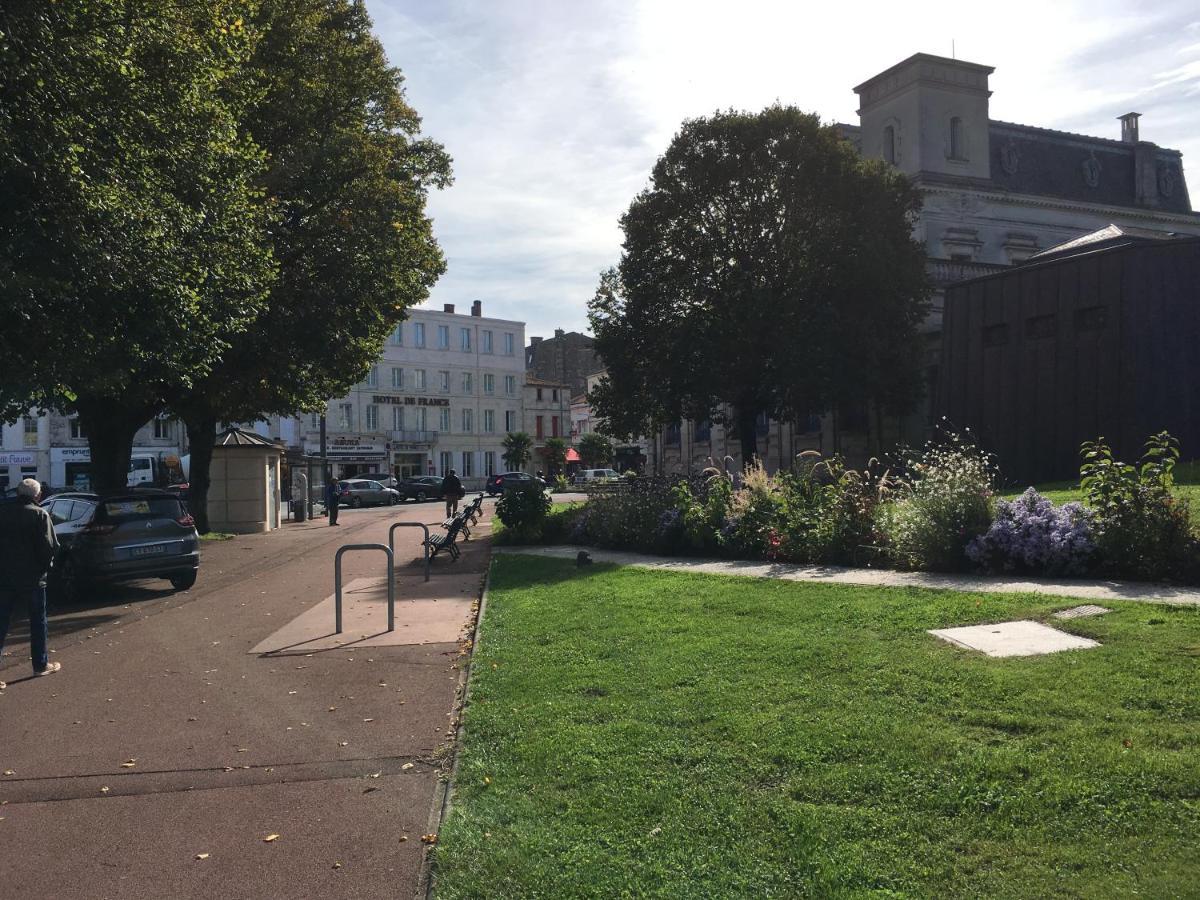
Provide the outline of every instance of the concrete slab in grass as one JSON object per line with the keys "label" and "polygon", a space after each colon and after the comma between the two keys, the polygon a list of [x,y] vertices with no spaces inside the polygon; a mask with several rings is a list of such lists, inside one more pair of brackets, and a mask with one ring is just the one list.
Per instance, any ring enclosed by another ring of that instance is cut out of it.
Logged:
{"label": "concrete slab in grass", "polygon": [[1101,606],[1090,604],[1085,604],[1056,612],[1052,615],[1056,618],[1061,619],[1069,619],[1089,617],[1102,615],[1112,611],[1109,609]]}
{"label": "concrete slab in grass", "polygon": [[1075,649],[1086,649],[1101,646],[1097,641],[1066,633],[1034,621],[1022,620],[1008,622],[934,630],[928,631],[932,635],[962,647],[980,651],[992,657],[1014,657],[1039,655]]}

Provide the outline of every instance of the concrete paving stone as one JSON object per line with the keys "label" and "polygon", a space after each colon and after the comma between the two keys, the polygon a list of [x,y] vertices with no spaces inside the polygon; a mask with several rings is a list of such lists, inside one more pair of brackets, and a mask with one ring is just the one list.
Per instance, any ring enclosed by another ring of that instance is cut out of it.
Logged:
{"label": "concrete paving stone", "polygon": [[1054,618],[1067,620],[1071,619],[1089,617],[1102,615],[1111,611],[1109,608],[1091,604],[1085,604],[1056,612],[1053,614]]}
{"label": "concrete paving stone", "polygon": [[967,649],[977,650],[993,657],[1016,657],[1040,655],[1075,649],[1087,649],[1101,646],[1099,642],[1067,633],[1031,620],[1021,620],[990,624],[931,630],[927,633]]}

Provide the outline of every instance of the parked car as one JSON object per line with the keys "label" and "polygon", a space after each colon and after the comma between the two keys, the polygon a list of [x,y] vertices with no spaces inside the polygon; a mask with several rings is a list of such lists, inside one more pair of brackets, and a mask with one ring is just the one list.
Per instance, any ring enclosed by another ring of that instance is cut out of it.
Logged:
{"label": "parked car", "polygon": [[618,481],[621,476],[616,470],[605,468],[603,469],[584,469],[578,472],[575,477],[575,484],[601,483]]}
{"label": "parked car", "polygon": [[363,472],[354,477],[359,480],[367,480],[376,481],[388,488],[395,489],[398,487],[398,479],[393,475],[387,473],[377,472]]}
{"label": "parked car", "polygon": [[486,489],[489,495],[494,496],[502,493],[509,488],[525,488],[537,485],[543,489],[547,486],[545,481],[536,477],[523,472],[507,472],[492,476],[487,480]]}
{"label": "parked car", "polygon": [[355,508],[371,505],[394,505],[402,500],[401,494],[395,490],[386,487],[377,481],[361,479],[339,481],[338,487],[339,502],[343,505]]}
{"label": "parked car", "polygon": [[442,499],[442,478],[435,476],[415,476],[402,480],[397,488],[405,500],[409,499],[421,502],[431,499]]}
{"label": "parked car", "polygon": [[57,600],[73,604],[84,598],[89,585],[96,582],[156,577],[167,578],[176,590],[185,590],[193,586],[197,578],[199,562],[199,538],[191,516],[177,497],[162,491],[140,490],[103,496],[85,492],[62,492],[40,504],[49,512],[60,547],[50,574],[49,589]]}

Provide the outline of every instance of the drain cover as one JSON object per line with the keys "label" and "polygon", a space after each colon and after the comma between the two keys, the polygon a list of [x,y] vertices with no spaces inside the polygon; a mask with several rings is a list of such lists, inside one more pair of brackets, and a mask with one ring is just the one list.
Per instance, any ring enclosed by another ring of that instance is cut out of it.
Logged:
{"label": "drain cover", "polygon": [[1083,605],[1059,611],[1053,614],[1055,618],[1062,619],[1071,619],[1102,615],[1112,610],[1096,605]]}
{"label": "drain cover", "polygon": [[1085,649],[1100,646],[1098,642],[1061,631],[1034,621],[1023,620],[1008,622],[934,630],[928,632],[934,636],[963,647],[980,651],[994,657],[1032,656],[1074,649]]}

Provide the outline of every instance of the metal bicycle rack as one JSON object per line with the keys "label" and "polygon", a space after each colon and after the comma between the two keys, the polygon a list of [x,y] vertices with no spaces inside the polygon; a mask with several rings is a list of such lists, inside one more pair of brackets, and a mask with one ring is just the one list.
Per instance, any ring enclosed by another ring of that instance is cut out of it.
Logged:
{"label": "metal bicycle rack", "polygon": [[335,557],[335,633],[341,634],[342,630],[342,557],[345,552],[352,550],[381,550],[387,555],[388,562],[387,573],[388,599],[388,624],[387,631],[392,632],[394,628],[395,590],[395,583],[393,567],[394,556],[391,547],[377,543],[360,543],[344,545],[337,550]]}
{"label": "metal bicycle rack", "polygon": [[395,522],[390,526],[388,534],[388,545],[394,565],[394,559],[395,549],[394,545],[395,537],[395,529],[401,527],[418,527],[422,529],[424,533],[424,540],[423,544],[426,582],[430,581],[430,566],[431,562],[429,552],[429,545],[430,533],[428,528],[425,524],[417,522]]}

